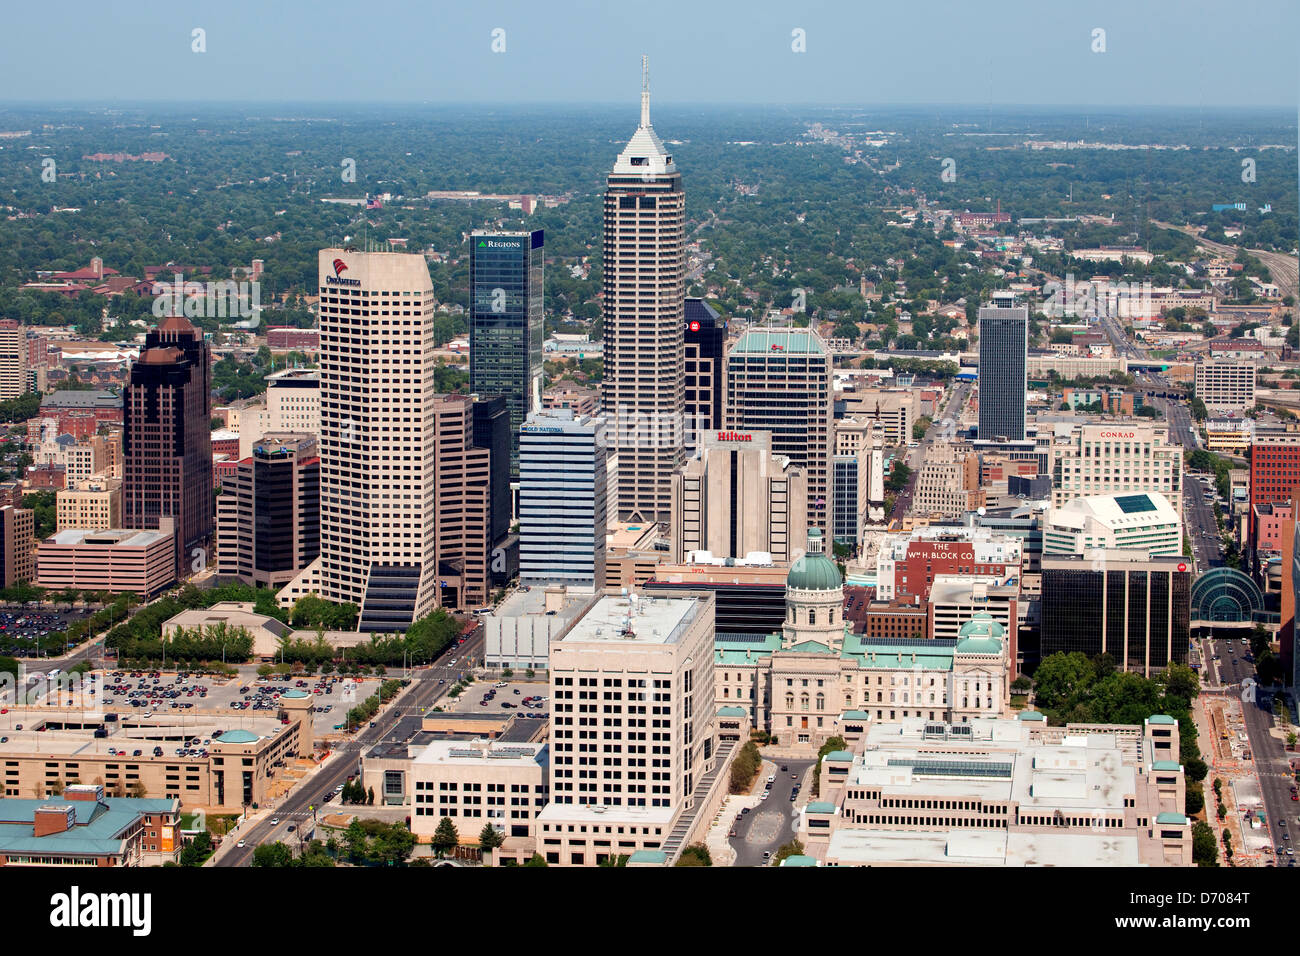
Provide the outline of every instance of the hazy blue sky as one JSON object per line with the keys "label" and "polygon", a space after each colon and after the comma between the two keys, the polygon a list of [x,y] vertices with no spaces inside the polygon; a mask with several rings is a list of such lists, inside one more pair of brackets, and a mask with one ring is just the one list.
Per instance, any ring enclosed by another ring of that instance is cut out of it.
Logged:
{"label": "hazy blue sky", "polygon": [[[8,0],[0,33],[0,97],[7,101],[393,101],[546,103],[637,100],[640,53],[650,54],[653,98],[662,103],[1041,104],[1295,107],[1297,100],[1298,0],[727,0],[536,0],[532,2],[355,0],[75,0],[38,2]],[[207,52],[191,52],[191,29],[205,29]],[[806,53],[792,52],[793,29],[806,30]],[[505,29],[505,53],[491,52],[492,32]],[[1106,53],[1092,52],[1095,28],[1105,29]]]}

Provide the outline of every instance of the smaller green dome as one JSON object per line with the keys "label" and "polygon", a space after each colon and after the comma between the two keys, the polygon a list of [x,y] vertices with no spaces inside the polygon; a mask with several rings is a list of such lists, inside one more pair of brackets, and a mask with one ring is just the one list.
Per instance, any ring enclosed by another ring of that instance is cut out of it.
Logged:
{"label": "smaller green dome", "polygon": [[958,634],[959,640],[954,650],[961,654],[982,654],[993,655],[1000,654],[1005,631],[1001,624],[995,620],[986,612],[979,612],[960,628]]}
{"label": "smaller green dome", "polygon": [[236,729],[225,732],[218,740],[222,743],[245,744],[256,742],[259,738],[258,735],[242,729]]}
{"label": "smaller green dome", "polygon": [[301,699],[310,696],[307,692],[300,689],[290,689],[281,694],[281,699]]}

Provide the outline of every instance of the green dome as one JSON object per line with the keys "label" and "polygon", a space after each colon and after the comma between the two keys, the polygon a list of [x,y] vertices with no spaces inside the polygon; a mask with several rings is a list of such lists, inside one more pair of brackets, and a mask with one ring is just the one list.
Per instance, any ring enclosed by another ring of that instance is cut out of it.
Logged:
{"label": "green dome", "polygon": [[809,535],[810,550],[794,562],[787,577],[787,588],[827,591],[841,588],[843,583],[838,568],[820,548],[821,536],[818,530],[814,529]]}

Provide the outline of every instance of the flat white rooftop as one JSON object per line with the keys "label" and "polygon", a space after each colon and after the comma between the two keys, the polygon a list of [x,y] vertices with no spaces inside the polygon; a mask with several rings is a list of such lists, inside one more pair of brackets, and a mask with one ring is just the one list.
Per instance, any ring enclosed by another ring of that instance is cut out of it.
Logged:
{"label": "flat white rooftop", "polygon": [[95,530],[81,529],[69,529],[55,534],[46,540],[61,545],[94,545],[132,547],[144,547],[163,539],[163,532],[150,530],[116,529]]}
{"label": "flat white rooftop", "polygon": [[605,596],[570,630],[560,643],[673,644],[680,640],[697,611],[697,601],[692,598],[672,598],[631,596]]}
{"label": "flat white rooftop", "polygon": [[935,832],[839,828],[832,836],[827,856],[843,865],[1032,866],[1067,866],[1128,867],[1141,866],[1136,835],[1111,832],[1013,833],[997,830],[954,830]]}
{"label": "flat white rooftop", "polygon": [[553,802],[546,805],[537,818],[539,822],[553,824],[613,824],[667,827],[676,817],[676,809],[671,807],[660,807],[594,806],[570,804],[557,804]]}
{"label": "flat white rooftop", "polygon": [[506,766],[528,767],[541,765],[545,766],[547,762],[547,745],[543,744],[453,740],[431,742],[414,758],[413,763],[422,765],[483,766],[499,767]]}

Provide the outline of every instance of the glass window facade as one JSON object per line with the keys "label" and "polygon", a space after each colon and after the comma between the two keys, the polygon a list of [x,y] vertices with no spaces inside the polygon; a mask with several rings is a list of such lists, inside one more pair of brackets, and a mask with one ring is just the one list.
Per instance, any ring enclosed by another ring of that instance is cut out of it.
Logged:
{"label": "glass window facade", "polygon": [[510,456],[512,479],[518,477],[518,434],[525,417],[539,406],[542,371],[544,246],[542,231],[511,233],[473,232],[470,244],[470,390],[482,396],[504,395],[510,413],[511,429]]}
{"label": "glass window facade", "polygon": [[1025,414],[1027,383],[1027,307],[1008,308],[984,307],[979,310],[978,329],[979,343],[978,436],[982,441],[1001,437],[1020,442],[1025,436]]}

